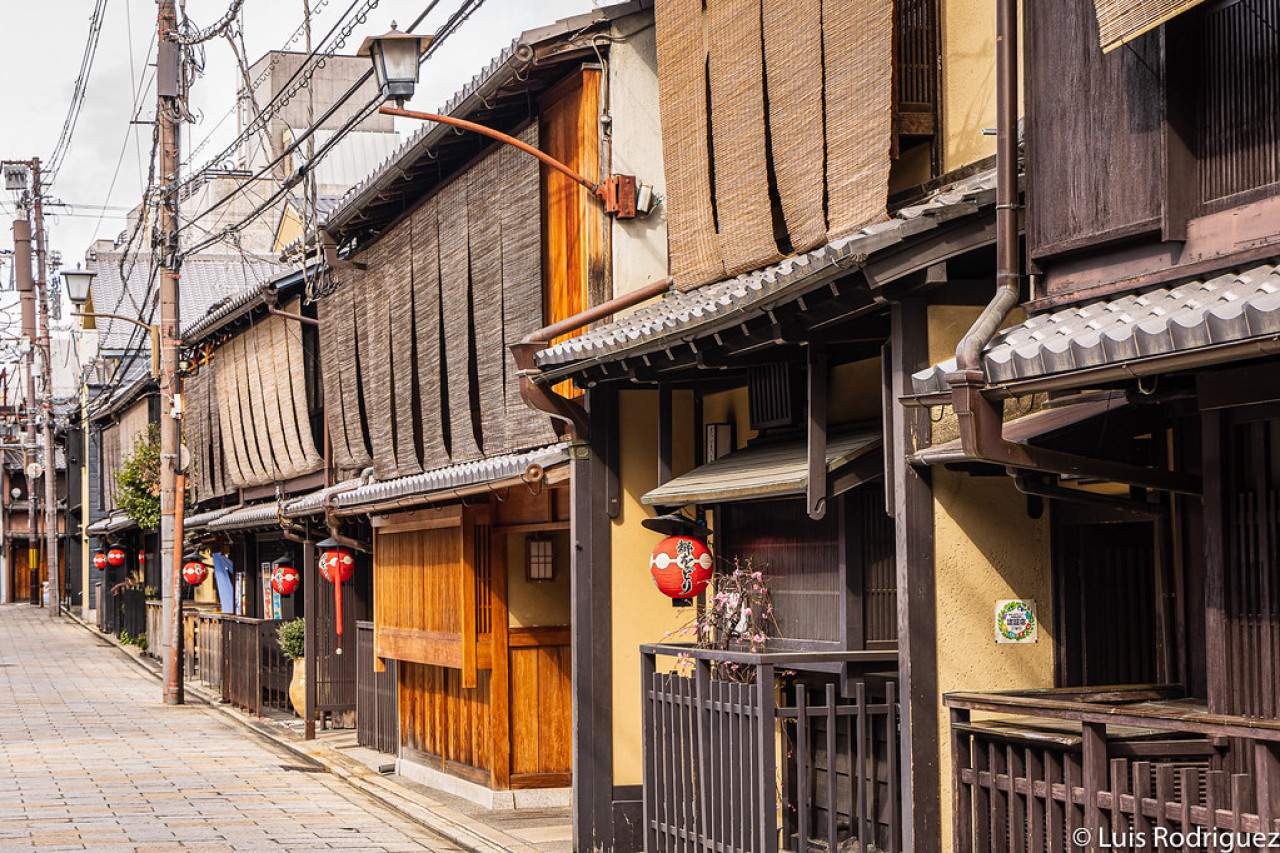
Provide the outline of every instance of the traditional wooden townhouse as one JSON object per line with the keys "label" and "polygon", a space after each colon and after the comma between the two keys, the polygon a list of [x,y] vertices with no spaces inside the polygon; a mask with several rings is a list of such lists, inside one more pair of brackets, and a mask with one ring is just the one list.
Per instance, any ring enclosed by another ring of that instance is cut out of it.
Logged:
{"label": "traditional wooden townhouse", "polygon": [[[585,429],[576,436],[570,478],[573,536],[576,825],[580,846],[616,850],[946,849],[941,834],[937,658],[951,634],[935,621],[934,564],[958,544],[936,536],[928,481],[906,465],[903,447],[928,417],[893,403],[913,371],[947,353],[929,351],[928,328],[965,329],[994,292],[995,148],[982,132],[994,124],[995,21],[960,3],[756,3],[743,7],[659,0],[655,12],[672,284],[659,301],[636,304],[659,289],[619,297],[604,308],[628,314],[552,346],[550,334],[532,335],[522,352],[527,396],[547,409],[565,408],[557,389],[580,388]],[[701,600],[677,608],[649,579],[671,534],[710,543],[718,576]],[[967,557],[997,566],[1006,558],[995,548]]]}
{"label": "traditional wooden townhouse", "polygon": [[[96,337],[97,358],[86,374],[92,395],[86,406],[85,452],[79,458],[88,482],[88,506],[84,511],[86,541],[82,574],[94,617],[101,629],[136,640],[148,634],[148,608],[155,611],[150,621],[158,622],[162,570],[160,566],[158,533],[141,514],[128,512],[121,497],[118,475],[143,446],[155,440],[152,434],[159,419],[159,390],[153,375],[153,348],[145,329],[105,314],[137,315],[144,323],[154,306],[149,296],[150,258],[146,255],[130,255],[109,241],[102,241],[88,255],[86,267],[95,273],[88,307],[98,318],[87,321],[88,333]],[[270,262],[240,255],[201,255],[190,260],[184,272],[183,321],[191,324],[212,306],[258,288],[279,268]]]}
{"label": "traditional wooden townhouse", "polygon": [[[318,285],[317,302],[328,446],[336,476],[331,488],[286,506],[284,516],[321,519],[307,539],[329,538],[355,555],[355,583],[372,589],[368,623],[357,626],[361,667],[392,678],[391,742],[400,774],[496,808],[567,802],[573,773],[570,631],[569,449],[562,423],[525,405],[510,346],[544,326],[666,275],[664,216],[635,216],[635,204],[615,218],[598,196],[517,146],[447,125],[428,123],[391,158],[334,206],[319,237],[329,269]],[[440,111],[451,119],[474,122],[547,154],[594,186],[619,173],[639,180],[640,193],[662,195],[652,11],[645,1],[600,8],[520,35]]]}
{"label": "traditional wooden townhouse", "polygon": [[[916,374],[904,402],[930,407],[908,457],[932,483],[939,541],[945,529],[965,545],[936,563],[936,623],[955,627],[938,651],[938,690],[944,694],[942,801],[955,820],[945,836],[955,850],[1054,850],[1182,846],[1197,849],[1262,849],[1280,819],[1280,705],[1277,698],[1276,471],[1276,292],[1280,284],[1280,124],[1280,5],[1256,0],[1194,4],[1031,2],[1025,11],[1026,215],[1022,254],[1012,227],[1000,237],[1001,291],[971,330],[930,328],[930,352],[958,342],[955,358]],[[989,568],[972,559],[975,550],[997,548],[1008,557]]]}

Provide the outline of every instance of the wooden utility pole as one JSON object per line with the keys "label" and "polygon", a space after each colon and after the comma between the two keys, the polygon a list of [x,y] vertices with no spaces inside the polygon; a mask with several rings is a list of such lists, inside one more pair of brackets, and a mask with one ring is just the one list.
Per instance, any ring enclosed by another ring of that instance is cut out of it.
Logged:
{"label": "wooden utility pole", "polygon": [[31,225],[24,212],[23,217],[13,222],[15,278],[21,304],[22,334],[26,347],[24,358],[26,368],[25,391],[26,435],[23,454],[28,500],[28,540],[29,600],[39,603],[39,566],[36,525],[36,494],[29,474],[37,443],[35,413],[36,409],[35,374],[36,320],[36,295],[32,272]]}
{"label": "wooden utility pole", "polygon": [[178,205],[179,131],[184,93],[181,52],[177,39],[176,7],[173,0],[158,0],[157,109],[156,119],[159,130],[160,209],[153,253],[158,262],[159,282],[160,376],[160,442],[162,618],[167,630],[161,639],[165,701],[169,704],[183,704],[184,694],[181,654],[181,549],[176,513],[179,500],[178,479],[181,452],[180,395],[177,372],[179,307]]}
{"label": "wooden utility pole", "polygon": [[46,577],[49,590],[49,616],[58,617],[60,610],[61,577],[59,556],[56,487],[56,458],[53,435],[53,365],[50,330],[50,312],[47,273],[47,238],[43,217],[43,192],[39,157],[32,160],[32,182],[35,235],[37,284],[40,317],[39,344],[43,365],[42,371],[43,383],[40,405],[43,428],[43,445],[44,521]]}

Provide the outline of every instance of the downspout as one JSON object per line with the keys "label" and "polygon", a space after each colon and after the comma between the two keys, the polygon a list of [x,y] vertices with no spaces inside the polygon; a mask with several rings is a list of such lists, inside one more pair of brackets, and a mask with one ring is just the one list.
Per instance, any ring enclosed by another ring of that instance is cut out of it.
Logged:
{"label": "downspout", "polygon": [[1017,0],[997,0],[997,31],[996,248],[996,293],[956,348],[957,369],[946,376],[958,421],[961,445],[968,458],[1016,469],[1101,479],[1164,491],[1199,494],[1200,478],[1168,471],[1086,457],[1008,441],[1003,434],[1003,402],[985,398],[986,379],[982,364],[983,352],[1020,299],[1021,272],[1019,264],[1017,126]]}
{"label": "downspout", "polygon": [[367,484],[373,477],[374,469],[370,467],[363,470],[359,480],[340,488],[333,489],[324,499],[324,516],[327,529],[331,538],[340,545],[362,553],[372,553],[369,546],[355,539],[340,534],[341,519],[337,515],[337,509],[334,499],[336,495],[352,491]]}
{"label": "downspout", "polygon": [[570,439],[585,440],[588,430],[587,412],[579,402],[566,398],[555,392],[536,365],[534,356],[557,337],[577,330],[604,317],[666,293],[672,286],[671,278],[664,278],[595,306],[561,321],[533,332],[509,347],[517,366],[522,397],[527,405],[569,425]]}

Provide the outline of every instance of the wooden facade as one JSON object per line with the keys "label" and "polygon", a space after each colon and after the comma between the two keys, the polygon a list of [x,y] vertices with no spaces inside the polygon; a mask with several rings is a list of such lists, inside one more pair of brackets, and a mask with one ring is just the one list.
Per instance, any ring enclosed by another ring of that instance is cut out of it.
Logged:
{"label": "wooden facade", "polygon": [[[374,517],[374,652],[379,659],[394,660],[398,669],[401,755],[415,762],[496,789],[568,786],[571,776],[569,744],[570,694],[568,600],[541,602],[531,611],[533,624],[521,624],[511,610],[512,599],[528,592],[523,563],[508,563],[509,542],[533,535],[554,535],[567,529],[566,489],[548,488],[535,498],[524,486],[507,490],[505,499]],[[528,620],[531,614],[521,605],[517,617]]]}
{"label": "wooden facade", "polygon": [[1041,273],[1031,308],[1048,307],[1178,280],[1276,255],[1280,242],[1273,227],[1280,190],[1280,146],[1273,108],[1280,94],[1274,69],[1280,61],[1280,42],[1276,35],[1280,10],[1273,1],[1229,0],[1200,4],[1107,54],[1099,46],[1097,18],[1091,3],[1037,2],[1026,6],[1027,250],[1033,272]]}

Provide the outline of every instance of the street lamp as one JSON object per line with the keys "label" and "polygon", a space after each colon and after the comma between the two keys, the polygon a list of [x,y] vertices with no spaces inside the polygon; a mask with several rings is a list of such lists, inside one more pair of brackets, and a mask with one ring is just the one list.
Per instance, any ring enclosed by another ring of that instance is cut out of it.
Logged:
{"label": "street lamp", "polygon": [[419,74],[419,59],[431,42],[432,38],[399,32],[393,20],[391,30],[383,35],[365,38],[356,55],[370,56],[378,84],[383,97],[395,99],[400,106],[413,95]]}
{"label": "street lamp", "polygon": [[638,183],[634,175],[613,175],[601,184],[593,181],[543,152],[509,135],[473,122],[445,115],[405,110],[402,103],[413,95],[419,72],[418,58],[430,43],[431,39],[398,32],[393,21],[391,31],[383,35],[366,38],[356,54],[370,56],[382,95],[398,102],[399,107],[383,106],[379,109],[380,114],[448,125],[487,136],[524,151],[582,186],[603,204],[606,212],[620,219],[629,219],[648,214],[653,206],[652,188]]}
{"label": "street lamp", "polygon": [[76,268],[75,270],[62,270],[60,274],[65,285],[69,300],[78,308],[82,306],[88,300],[92,281],[97,274],[96,272]]}

